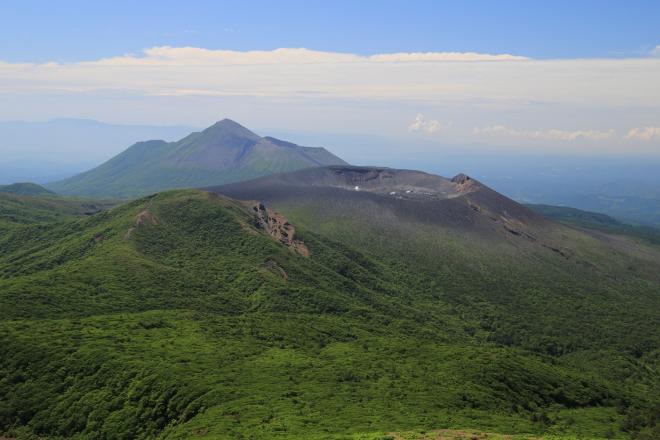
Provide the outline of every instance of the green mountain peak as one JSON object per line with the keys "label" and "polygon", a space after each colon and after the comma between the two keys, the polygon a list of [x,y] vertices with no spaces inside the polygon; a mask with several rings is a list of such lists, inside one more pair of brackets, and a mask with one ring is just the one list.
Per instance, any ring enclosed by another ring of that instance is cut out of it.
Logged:
{"label": "green mountain peak", "polygon": [[168,189],[198,187],[235,182],[257,177],[306,168],[347,163],[323,148],[302,147],[292,143],[258,135],[231,119],[223,119],[202,131],[193,133],[176,142],[152,141],[136,143],[123,152],[92,170],[49,185],[51,189],[61,194],[114,197],[132,197]]}
{"label": "green mountain peak", "polygon": [[0,192],[21,195],[35,196],[38,195],[51,195],[55,193],[47,189],[40,185],[30,182],[18,182],[8,185],[0,186]]}

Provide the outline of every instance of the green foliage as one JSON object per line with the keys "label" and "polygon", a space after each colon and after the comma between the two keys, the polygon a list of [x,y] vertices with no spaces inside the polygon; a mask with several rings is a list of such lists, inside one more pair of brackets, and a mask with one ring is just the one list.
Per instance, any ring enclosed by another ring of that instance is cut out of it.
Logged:
{"label": "green foliage", "polygon": [[223,120],[201,132],[193,133],[177,142],[168,142],[157,140],[136,143],[121,153],[96,168],[64,180],[49,184],[49,188],[61,194],[73,195],[130,198],[168,189],[179,188],[204,187],[225,183],[242,181],[266,175],[319,166],[346,163],[323,148],[304,147],[271,138],[261,138],[233,121]]}
{"label": "green foliage", "polygon": [[[174,191],[143,198],[91,216],[57,216],[41,219],[31,211],[3,232],[0,243],[0,431],[19,438],[131,439],[136,438],[350,439],[421,438],[439,429],[452,428],[557,438],[651,438],[657,428],[658,380],[658,290],[647,270],[658,267],[628,254],[610,258],[593,242],[577,234],[570,240],[583,240],[580,258],[600,264],[598,273],[556,257],[474,241],[447,230],[387,231],[330,217],[314,224],[314,211],[287,209],[311,255],[305,258],[279,243],[257,227],[252,212],[239,202],[197,191]],[[638,262],[637,271],[630,275],[627,266]]]}
{"label": "green foliage", "polygon": [[54,195],[29,196],[0,192],[0,230],[11,227],[70,220],[77,216],[92,215],[117,203],[111,200],[96,200],[79,198],[61,197]]}
{"label": "green foliage", "polygon": [[10,193],[20,195],[36,196],[43,195],[53,195],[54,193],[43,187],[37,184],[29,182],[23,182],[7,185],[0,185],[0,192],[5,193]]}

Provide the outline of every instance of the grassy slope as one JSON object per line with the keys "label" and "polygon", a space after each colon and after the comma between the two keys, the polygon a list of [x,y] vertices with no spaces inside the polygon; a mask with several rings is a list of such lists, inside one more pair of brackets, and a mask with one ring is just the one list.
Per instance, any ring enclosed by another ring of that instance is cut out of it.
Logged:
{"label": "grassy slope", "polygon": [[37,184],[29,182],[22,182],[8,185],[4,185],[0,186],[0,193],[10,193],[20,195],[38,196],[41,195],[53,195],[53,193],[45,188]]}
{"label": "grassy slope", "polygon": [[[619,428],[633,429],[644,424],[634,417],[646,417],[657,388],[657,352],[643,347],[631,355],[627,321],[612,322],[610,332],[602,321],[580,323],[580,317],[560,316],[557,327],[577,324],[577,328],[542,331],[532,324],[527,334],[504,345],[499,341],[507,326],[530,319],[524,312],[547,293],[527,290],[522,267],[510,283],[487,293],[511,274],[479,266],[490,260],[488,248],[466,251],[459,237],[444,236],[446,253],[457,261],[430,276],[383,257],[377,243],[360,252],[341,241],[360,245],[374,239],[368,230],[346,238],[344,224],[329,218],[316,234],[303,227],[312,215],[290,211],[304,225],[299,230],[313,256],[300,257],[255,229],[251,213],[235,202],[193,190],[159,194],[84,219],[14,228],[0,238],[0,345],[0,426],[21,437],[37,435],[85,438],[386,438],[391,432],[470,427],[509,433],[555,433],[597,437],[626,435]],[[518,301],[523,291],[532,298],[509,320],[503,320],[502,296],[513,294]],[[553,335],[556,343],[578,344],[562,356],[549,353],[544,340],[534,342],[534,335]],[[593,313],[610,308],[605,290],[605,301],[593,301]],[[599,331],[581,346],[569,336],[587,337],[595,328]],[[639,304],[632,300],[630,314],[640,318]],[[657,332],[641,325],[652,344]],[[136,228],[136,216],[148,211],[142,226]],[[542,282],[561,273],[560,268],[539,278]],[[459,258],[467,252],[471,265]]]}
{"label": "grassy slope", "polygon": [[54,195],[42,195],[38,196],[20,195],[9,193],[0,193],[0,230],[7,228],[18,227],[29,224],[47,223],[70,220],[78,216],[92,214],[116,204],[117,202],[110,200],[100,200],[80,198],[62,197]]}
{"label": "grassy slope", "polygon": [[[200,187],[250,179],[271,174],[309,167],[311,162],[289,155],[285,152],[267,157],[253,156],[245,163],[230,169],[210,170],[199,167],[190,167],[175,166],[165,163],[166,154],[171,153],[176,145],[163,143],[166,151],[163,155],[151,156],[147,158],[135,157],[137,153],[130,149],[108,162],[90,171],[62,182],[53,183],[48,186],[59,193],[98,197],[105,196],[128,198],[148,194],[166,189]],[[131,164],[141,164],[136,168]]]}
{"label": "grassy slope", "polygon": [[[637,382],[641,393],[657,394],[660,382],[649,378],[657,373],[659,308],[658,249],[622,238],[594,237],[572,229],[559,227],[550,236],[555,244],[569,253],[561,256],[553,252],[540,252],[510,238],[488,242],[466,231],[460,232],[427,224],[402,221],[382,206],[371,207],[364,199],[354,207],[344,199],[339,210],[333,197],[302,198],[292,197],[273,201],[273,206],[285,213],[297,224],[312,227],[326,236],[362,249],[365,255],[376,258],[418,295],[436,290],[439,299],[449,304],[465,321],[466,332],[509,346],[521,346],[568,362],[597,376],[606,376],[615,381]],[[632,371],[647,371],[652,375],[639,383],[641,375]],[[635,410],[629,410],[630,419],[640,420]],[[424,304],[417,295],[416,300],[423,308],[433,303]]]}
{"label": "grassy slope", "polygon": [[[444,205],[440,210],[431,205],[410,203],[401,206],[391,200],[351,192],[319,191],[298,193],[294,190],[269,192],[256,190],[243,195],[248,198],[264,197],[296,224],[318,232],[326,237],[360,249],[386,267],[387,272],[403,282],[415,302],[430,307],[439,300],[465,310],[468,317],[475,318],[474,326],[487,328],[490,338],[506,344],[513,343],[554,355],[596,345],[627,347],[637,344],[648,347],[658,347],[660,335],[653,328],[658,319],[657,306],[659,300],[658,248],[625,240],[601,239],[574,229],[557,225],[534,232],[539,241],[532,241],[505,232],[502,228],[488,230],[489,225],[467,226],[447,226],[447,222],[462,215],[457,211],[448,219],[435,220],[448,211],[455,210],[456,206]],[[488,321],[496,321],[496,326],[489,325]]]}

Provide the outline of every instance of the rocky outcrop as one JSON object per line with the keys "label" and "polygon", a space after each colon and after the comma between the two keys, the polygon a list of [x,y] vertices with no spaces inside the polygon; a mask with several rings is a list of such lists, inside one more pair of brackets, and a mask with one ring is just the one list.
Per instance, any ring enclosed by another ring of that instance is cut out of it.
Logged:
{"label": "rocky outcrop", "polygon": [[479,187],[479,183],[475,180],[465,174],[461,173],[453,177],[451,181],[454,185],[457,192],[461,194],[467,193],[475,191]]}
{"label": "rocky outcrop", "polygon": [[297,253],[304,256],[309,256],[309,250],[306,246],[303,241],[296,239],[294,226],[282,215],[266,207],[263,203],[258,202],[252,206],[256,219],[256,226],[269,234],[272,238],[291,249]]}

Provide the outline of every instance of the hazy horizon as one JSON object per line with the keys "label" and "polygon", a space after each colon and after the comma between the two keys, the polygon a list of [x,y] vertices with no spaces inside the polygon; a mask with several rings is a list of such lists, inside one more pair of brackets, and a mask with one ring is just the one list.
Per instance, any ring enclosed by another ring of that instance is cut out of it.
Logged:
{"label": "hazy horizon", "polygon": [[[229,117],[259,134],[278,137],[303,145],[325,147],[350,163],[415,169],[445,175],[468,173],[517,200],[599,208],[577,197],[640,197],[656,203],[660,154],[660,30],[655,22],[660,6],[653,2],[567,2],[539,5],[477,1],[466,5],[447,2],[418,2],[415,9],[403,1],[324,4],[319,2],[255,3],[158,3],[158,8],[121,2],[99,6],[71,0],[56,8],[31,1],[13,3],[0,37],[0,183],[26,179],[45,184],[93,168],[139,141],[154,139],[173,141]],[[48,11],[48,21],[34,10]]]}
{"label": "hazy horizon", "polygon": [[[499,4],[481,1],[463,5],[446,2],[419,2],[416,9],[401,1],[387,2],[387,7],[378,7],[378,2],[341,2],[332,6],[317,2],[289,2],[278,6],[268,2],[211,4],[192,1],[183,6],[171,3],[130,5],[131,14],[122,14],[130,4],[119,2],[110,8],[72,0],[55,7],[41,5],[50,17],[45,21],[35,12],[38,2],[15,2],[0,33],[0,121],[42,121],[59,118],[93,119],[115,124],[205,127],[226,116],[248,127],[357,136],[380,136],[398,140],[400,150],[376,151],[365,148],[364,156],[385,155],[394,160],[407,157],[407,143],[443,146],[550,154],[611,154],[660,156],[660,32],[655,21],[660,9],[656,2],[580,2],[555,2],[551,5]],[[211,22],[200,15],[202,10],[217,19]],[[5,154],[7,146],[0,144],[0,153]]]}
{"label": "hazy horizon", "polygon": [[[660,225],[660,218],[655,214],[660,208],[660,175],[654,171],[660,168],[660,157],[618,154],[600,155],[585,153],[528,152],[522,153],[513,149],[496,149],[475,145],[468,148],[437,144],[427,139],[407,140],[393,137],[247,127],[262,136],[272,136],[306,146],[322,146],[352,164],[414,169],[449,177],[462,173],[468,174],[517,201],[569,206],[601,212],[635,223]],[[21,181],[31,181],[41,184],[48,184],[90,170],[123,151],[135,142],[156,139],[174,141],[207,127],[105,124],[101,121],[58,118],[47,122],[0,122],[0,137],[6,140],[16,139],[15,148],[7,148],[0,162],[0,185]],[[634,207],[633,212],[628,204],[620,202],[613,206],[602,198],[623,198]],[[48,154],[44,154],[43,143],[48,142]],[[638,213],[640,203],[647,207]]]}

